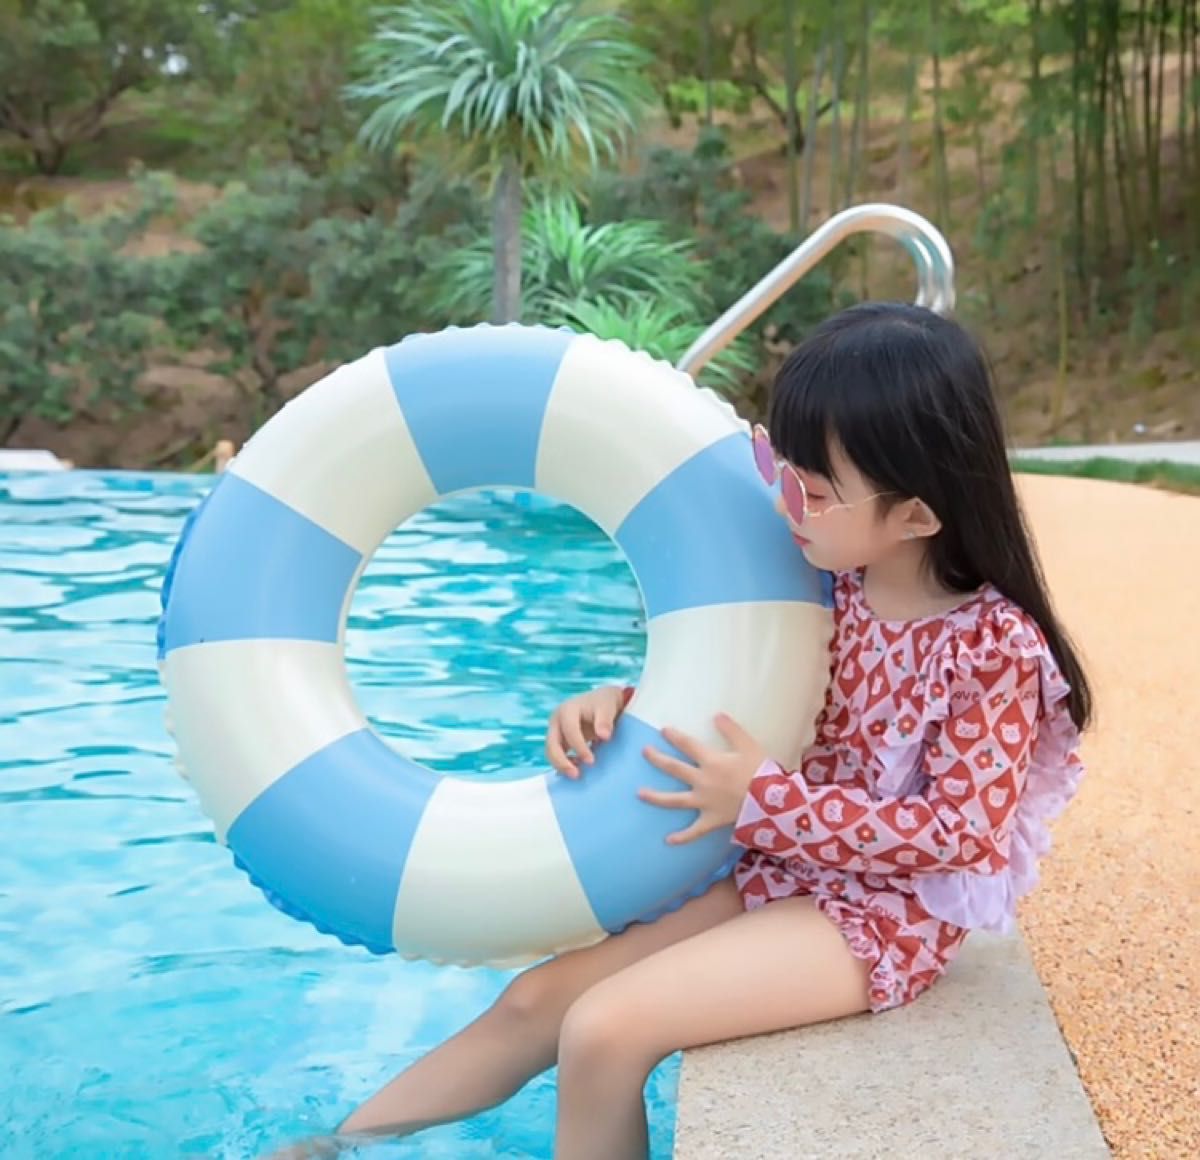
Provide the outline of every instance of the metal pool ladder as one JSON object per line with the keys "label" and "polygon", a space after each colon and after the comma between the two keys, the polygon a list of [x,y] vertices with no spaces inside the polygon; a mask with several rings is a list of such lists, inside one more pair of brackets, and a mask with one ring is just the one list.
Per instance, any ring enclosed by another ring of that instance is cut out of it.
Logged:
{"label": "metal pool ladder", "polygon": [[786,258],[712,323],[678,361],[676,368],[693,375],[738,336],[843,240],[858,233],[885,233],[900,242],[914,260],[918,281],[917,303],[943,315],[952,312],[955,303],[953,258],[945,238],[927,219],[902,207],[879,202],[849,207],[826,221]]}

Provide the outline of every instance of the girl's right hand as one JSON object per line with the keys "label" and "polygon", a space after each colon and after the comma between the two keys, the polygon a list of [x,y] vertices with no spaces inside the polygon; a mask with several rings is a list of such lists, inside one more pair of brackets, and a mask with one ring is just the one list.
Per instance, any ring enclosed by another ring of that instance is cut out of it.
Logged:
{"label": "girl's right hand", "polygon": [[609,741],[616,722],[625,708],[625,691],[619,687],[606,687],[570,699],[562,704],[551,717],[546,738],[546,753],[552,766],[567,777],[576,778],[580,777],[579,761],[590,766],[595,760],[591,747],[592,743]]}

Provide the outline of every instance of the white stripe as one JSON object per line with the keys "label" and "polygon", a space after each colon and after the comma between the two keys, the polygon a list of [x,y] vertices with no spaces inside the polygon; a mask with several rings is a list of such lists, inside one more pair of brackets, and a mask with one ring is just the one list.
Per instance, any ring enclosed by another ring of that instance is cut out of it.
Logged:
{"label": "white stripe", "polygon": [[402,954],[463,963],[485,960],[494,965],[519,965],[549,953],[595,942],[605,935],[580,885],[558,826],[544,776],[508,782],[486,782],[445,777],[427,805],[410,850],[396,906],[393,928],[395,948]]}
{"label": "white stripe", "polygon": [[627,515],[659,482],[696,453],[745,426],[730,406],[708,392],[697,389],[688,375],[616,343],[580,335],[567,348],[548,402],[539,448],[536,490],[573,504],[611,536]]}
{"label": "white stripe", "polygon": [[168,691],[171,715],[180,753],[186,756],[187,772],[222,843],[236,817],[267,788],[302,761],[329,744],[366,726],[350,688],[340,647],[326,642],[256,639],[195,645],[171,651],[164,662],[164,682]]}
{"label": "white stripe", "polygon": [[228,469],[276,497],[368,557],[393,529],[438,498],[424,467],[393,390],[382,349],[378,349],[338,369],[289,402],[243,448]]}
{"label": "white stripe", "polygon": [[712,720],[718,712],[727,712],[764,746],[769,755],[787,766],[795,766],[815,734],[815,720],[821,708],[829,679],[828,643],[832,633],[832,613],[819,605],[800,602],[760,602],[700,607],[666,614],[649,621],[645,667],[630,711],[652,727],[674,726],[709,744],[724,745]]}

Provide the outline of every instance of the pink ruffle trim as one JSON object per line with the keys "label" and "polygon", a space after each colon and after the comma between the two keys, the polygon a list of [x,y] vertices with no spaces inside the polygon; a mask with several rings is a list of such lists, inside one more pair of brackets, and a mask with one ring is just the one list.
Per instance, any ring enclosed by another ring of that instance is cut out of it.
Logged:
{"label": "pink ruffle trim", "polygon": [[1041,719],[1034,742],[1025,788],[1015,815],[1005,871],[992,875],[961,871],[913,876],[913,886],[920,903],[935,917],[961,927],[1008,933],[1014,928],[1016,902],[1037,885],[1039,861],[1049,852],[1052,843],[1048,824],[1057,818],[1077,792],[1084,770],[1079,754],[1079,734],[1068,712],[1069,687],[1036,625],[1011,605],[987,607],[977,627],[956,633],[947,646],[944,664],[948,682],[994,662],[999,654],[1039,665],[1041,689]]}
{"label": "pink ruffle trim", "polygon": [[[915,986],[910,971],[892,957],[898,952],[893,942],[877,928],[870,910],[846,904],[835,898],[815,897],[816,904],[821,913],[838,928],[852,954],[870,966],[868,978],[868,999],[871,1012],[877,1014],[906,1004],[914,1000],[929,987],[928,981]],[[944,965],[938,964],[937,975],[942,973]]]}

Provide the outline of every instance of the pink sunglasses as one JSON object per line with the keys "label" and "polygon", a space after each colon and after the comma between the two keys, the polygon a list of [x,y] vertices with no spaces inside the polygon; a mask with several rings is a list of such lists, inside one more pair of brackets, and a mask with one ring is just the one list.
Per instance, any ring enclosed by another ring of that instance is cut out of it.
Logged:
{"label": "pink sunglasses", "polygon": [[827,506],[818,511],[812,511],[806,487],[794,466],[780,458],[775,451],[765,427],[757,424],[754,428],[752,442],[755,464],[763,480],[769,485],[774,485],[777,480],[781,480],[781,493],[786,513],[794,526],[802,525],[806,520],[826,515],[835,510],[853,508],[888,493],[876,493],[853,503],[840,503]]}

